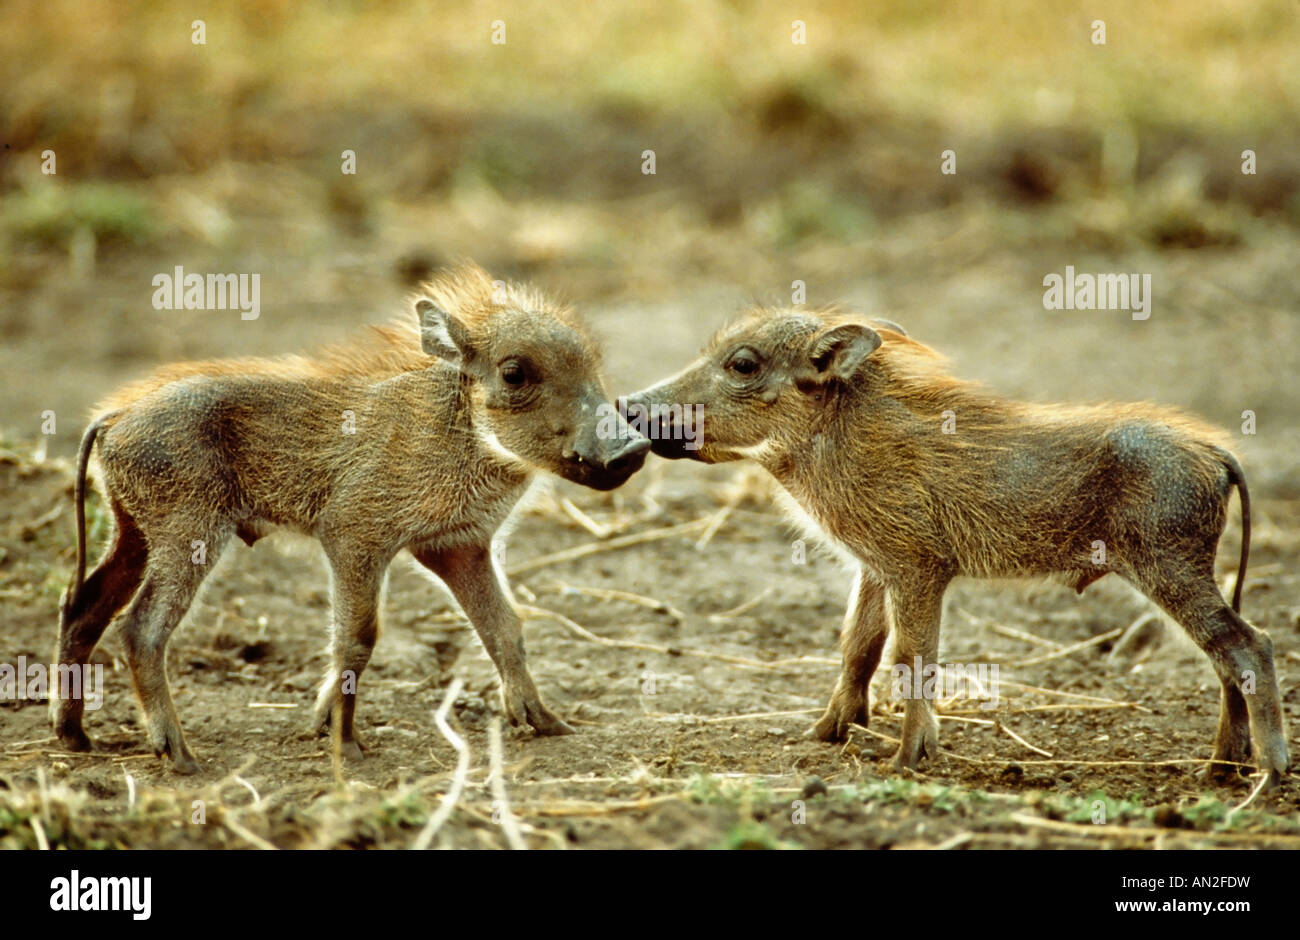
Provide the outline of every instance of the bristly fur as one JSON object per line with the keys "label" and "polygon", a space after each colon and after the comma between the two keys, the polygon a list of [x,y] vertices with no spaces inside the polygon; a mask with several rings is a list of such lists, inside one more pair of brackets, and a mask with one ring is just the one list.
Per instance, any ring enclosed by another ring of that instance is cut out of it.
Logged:
{"label": "bristly fur", "polygon": [[488,272],[473,264],[462,264],[422,283],[410,297],[412,303],[421,297],[427,297],[460,320],[472,331],[487,325],[491,318],[502,310],[513,309],[528,311],[546,310],[549,315],[575,330],[586,332],[583,323],[571,305],[544,293],[533,285],[494,280]]}
{"label": "bristly fur", "polygon": [[[408,312],[383,325],[368,325],[349,339],[321,347],[313,353],[168,363],[143,379],[124,385],[95,405],[94,416],[118,409],[174,381],[194,375],[225,376],[262,375],[304,380],[337,377],[367,377],[377,381],[400,374],[429,368],[437,361],[422,350],[418,320]],[[534,286],[502,281],[502,295],[494,300],[498,283],[485,271],[474,264],[462,264],[425,282],[411,294],[408,309],[415,300],[426,296],[460,319],[474,336],[491,331],[493,318],[510,309],[543,314],[575,330],[598,360],[598,350],[580,317],[570,305],[555,301]]]}

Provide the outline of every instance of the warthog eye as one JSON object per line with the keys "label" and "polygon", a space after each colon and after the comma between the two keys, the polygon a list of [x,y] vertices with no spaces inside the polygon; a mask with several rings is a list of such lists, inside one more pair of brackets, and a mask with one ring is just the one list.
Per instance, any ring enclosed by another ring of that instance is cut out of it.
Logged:
{"label": "warthog eye", "polygon": [[500,374],[503,382],[513,388],[522,387],[527,381],[527,374],[522,364],[515,360],[508,360],[500,366]]}
{"label": "warthog eye", "polygon": [[732,355],[726,362],[724,369],[738,376],[747,377],[751,376],[757,372],[760,366],[759,361],[750,350],[740,350]]}

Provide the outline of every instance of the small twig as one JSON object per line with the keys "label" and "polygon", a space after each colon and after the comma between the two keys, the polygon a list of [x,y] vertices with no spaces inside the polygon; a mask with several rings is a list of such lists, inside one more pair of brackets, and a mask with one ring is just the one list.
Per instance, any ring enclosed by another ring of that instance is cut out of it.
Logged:
{"label": "small twig", "polygon": [[417,681],[401,681],[394,684],[394,688],[416,691],[421,691],[429,687],[436,685],[441,679],[443,674],[440,669]]}
{"label": "small twig", "polygon": [[56,740],[55,736],[47,736],[42,738],[10,743],[6,745],[6,749],[19,748],[34,745],[50,743]]}
{"label": "small twig", "polygon": [[746,667],[768,670],[774,670],[796,660],[778,661],[767,663],[742,657],[685,648],[668,647],[631,641],[610,639],[593,633],[567,617],[547,609],[520,605],[517,609],[524,616],[533,619],[547,619],[561,624],[584,639],[604,646],[653,652],[671,656],[675,655],[690,656],[712,659]]}
{"label": "small twig", "polygon": [[247,789],[252,793],[254,800],[254,807],[260,806],[262,801],[260,795],[254,786],[248,781],[241,776],[235,775],[232,779]]}
{"label": "small twig", "polygon": [[618,590],[577,586],[557,580],[556,586],[561,594],[577,594],[604,600],[623,601],[644,607],[658,613],[665,613],[680,622],[686,620],[686,614],[669,604],[656,598]]}
{"label": "small twig", "polygon": [[247,706],[252,709],[293,709],[298,707],[298,703],[275,703],[251,702]]}
{"label": "small twig", "polygon": [[506,791],[502,766],[502,746],[500,722],[495,717],[489,725],[490,771],[491,788],[494,796],[499,804],[501,825],[506,837],[507,844],[514,850],[525,850],[529,847],[524,841],[520,832],[518,821],[511,811]]}
{"label": "small twig", "polygon": [[135,780],[126,770],[123,766],[123,772],[128,792],[128,811],[134,808],[136,800]]}
{"label": "small twig", "polygon": [[1235,815],[1250,805],[1260,794],[1266,787],[1269,781],[1269,774],[1266,770],[1259,773],[1260,779],[1248,797],[1241,803],[1230,810],[1225,819],[1225,824],[1229,824]]}
{"label": "small twig", "polygon": [[1015,639],[1021,640],[1036,645],[1046,647],[1053,650],[1061,649],[1062,644],[1043,638],[1031,633],[999,624],[990,624],[989,629],[993,632]]}
{"label": "small twig", "polygon": [[1123,760],[1099,761],[1055,759],[1032,760],[1012,760],[1006,758],[982,759],[967,757],[950,752],[946,752],[951,756],[970,763],[991,764],[1005,764],[1011,762],[1021,765],[1084,766],[1099,767],[1139,766],[1144,767],[1176,766],[1190,764],[1197,765],[1206,763],[1204,758],[1186,759],[1174,759],[1155,761]]}
{"label": "small twig", "polygon": [[686,523],[591,543],[545,555],[506,567],[506,574],[515,576],[553,565],[623,548],[692,533],[705,527],[708,522],[707,517]]}
{"label": "small twig", "polygon": [[32,815],[29,821],[35,835],[39,849],[43,851],[49,851],[50,847],[44,828],[38,815]]}
{"label": "small twig", "polygon": [[[1020,714],[1044,711],[1079,711],[1106,710],[1120,708],[1131,708],[1135,706],[1124,703],[1115,703],[1111,704],[1052,704],[1014,708],[998,709],[1001,714]],[[972,710],[968,709],[947,713],[953,715],[972,715],[987,714],[989,710],[983,709]]]}
{"label": "small twig", "polygon": [[268,851],[277,851],[277,847],[249,830],[241,824],[230,814],[225,813],[222,820],[225,826],[238,836],[251,844],[258,849]]}
{"label": "small twig", "polygon": [[708,544],[730,515],[734,507],[734,503],[729,503],[713,514],[702,535],[694,544],[694,548],[698,551],[702,551]]}
{"label": "small twig", "polygon": [[967,717],[954,714],[948,714],[940,712],[936,712],[936,718],[943,721],[954,721],[975,724],[985,726],[994,726],[998,723],[992,720]]}
{"label": "small twig", "polygon": [[958,848],[966,844],[974,839],[974,834],[967,832],[963,832],[955,835],[938,844],[931,847],[931,850],[938,851],[945,851]]}
{"label": "small twig", "polygon": [[877,731],[875,729],[854,723],[851,723],[850,727],[859,730],[890,743],[897,745],[901,744],[901,740]]}
{"label": "small twig", "polygon": [[999,624],[987,618],[980,617],[961,607],[953,608],[973,624],[986,626],[992,631],[1010,637],[1053,649],[1059,649],[1062,644],[1043,638],[1031,633]]}
{"label": "small twig", "polygon": [[1109,826],[1102,824],[1077,824],[1044,819],[1020,813],[1010,813],[1009,818],[1019,824],[1033,828],[1039,828],[1066,834],[1091,837],[1143,839],[1165,830],[1122,827],[1114,825]]}
{"label": "small twig", "polygon": [[62,502],[55,506],[55,507],[31,522],[26,524],[21,527],[21,536],[25,538],[29,538],[44,527],[59,518],[65,508]]}
{"label": "small twig", "polygon": [[772,592],[773,588],[769,586],[756,596],[734,608],[729,610],[709,615],[707,619],[712,623],[720,623],[744,614],[759,604]]}
{"label": "small twig", "polygon": [[1044,662],[1063,657],[1087,648],[1098,645],[1121,635],[1125,628],[1117,628],[1110,631],[1048,653],[1013,664],[1015,668],[1019,668]]}
{"label": "small twig", "polygon": [[999,721],[994,722],[996,728],[1004,732],[1014,740],[1026,748],[1047,758],[1050,758],[1054,755],[1047,751],[1031,744],[1011,729]]}
{"label": "small twig", "polygon": [[[970,757],[945,749],[944,755],[969,763],[993,765],[1013,762],[1019,765],[1087,766],[1104,767],[1129,766],[1155,767],[1205,763],[1205,759],[1173,759],[1157,761],[1118,760],[1106,761],[1069,760],[1063,759],[1029,759],[1012,761],[1006,758],[983,759]],[[854,723],[851,727],[893,744],[901,744],[900,740],[867,727]],[[1220,763],[1230,764],[1234,762],[1220,761]]]}
{"label": "small twig", "polygon": [[751,713],[737,715],[719,716],[702,719],[702,723],[723,723],[731,721],[753,720],[766,718],[789,717],[817,713],[824,710],[817,708],[795,710]]}
{"label": "small twig", "polygon": [[677,801],[683,798],[682,794],[676,793],[630,801],[608,802],[576,801],[551,801],[535,804],[520,804],[517,809],[521,815],[550,817],[607,815],[620,812],[646,809],[662,803]]}
{"label": "small twig", "polygon": [[1012,688],[1028,691],[1068,698],[1078,699],[1086,701],[1116,705],[1123,705],[1145,711],[1152,711],[1136,702],[1122,702],[1112,699],[1072,692],[1044,688],[1003,679],[999,679],[999,684]]}
{"label": "small twig", "polygon": [[1181,831],[1150,827],[1134,827],[1098,824],[1077,824],[1043,819],[1013,812],[1008,818],[1023,825],[1076,835],[1105,837],[1126,836],[1138,838],[1161,837],[1205,838],[1237,842],[1256,842],[1272,840],[1300,842],[1300,836],[1270,833],[1251,834],[1210,831]]}
{"label": "small twig", "polygon": [[598,539],[608,539],[612,531],[608,525],[604,525],[595,521],[578,507],[569,498],[563,498],[559,501],[561,507],[567,515]]}
{"label": "small twig", "polygon": [[441,704],[434,714],[434,722],[439,731],[458,754],[457,765],[448,790],[444,795],[437,811],[431,815],[411,847],[417,850],[424,850],[428,848],[437,832],[450,816],[465,785],[470,763],[470,753],[467,744],[447,723],[446,717],[463,686],[463,681],[458,677],[452,681]]}
{"label": "small twig", "polygon": [[1160,622],[1159,615],[1153,611],[1146,611],[1135,619],[1124,631],[1122,635],[1111,649],[1108,658],[1113,661],[1119,662],[1130,656],[1130,651],[1139,646],[1144,631],[1151,624],[1156,624],[1158,629]]}

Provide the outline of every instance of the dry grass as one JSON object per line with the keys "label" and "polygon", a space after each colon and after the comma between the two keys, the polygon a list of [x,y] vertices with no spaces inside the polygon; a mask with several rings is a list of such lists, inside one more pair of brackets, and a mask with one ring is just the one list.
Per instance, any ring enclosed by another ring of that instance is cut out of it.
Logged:
{"label": "dry grass", "polygon": [[[505,46],[488,41],[497,9],[482,3],[353,5],[306,6],[278,0],[205,6],[207,46],[191,46],[189,25],[197,10],[176,1],[89,8],[72,0],[17,0],[7,5],[8,27],[0,38],[6,110],[17,125],[43,119],[63,130],[89,119],[88,133],[115,134],[99,121],[127,102],[130,120],[189,118],[219,135],[257,99],[259,106],[284,112],[371,103],[468,111],[525,111],[562,101],[574,109],[614,103],[653,108],[683,106],[720,114],[747,100],[754,90],[792,79],[834,112],[879,108],[959,126],[976,120],[988,129],[1032,123],[1105,126],[1118,121],[1178,125],[1204,130],[1269,128],[1293,116],[1300,101],[1300,76],[1293,66],[1300,25],[1288,0],[1239,0],[1207,6],[1107,0],[1083,10],[1066,0],[1039,3],[889,4],[818,3],[799,13],[808,25],[809,45],[791,43],[792,7],[772,0],[735,4],[722,2],[600,5],[576,14],[538,0],[510,5]],[[1106,20],[1107,45],[1092,45],[1090,22]]]}

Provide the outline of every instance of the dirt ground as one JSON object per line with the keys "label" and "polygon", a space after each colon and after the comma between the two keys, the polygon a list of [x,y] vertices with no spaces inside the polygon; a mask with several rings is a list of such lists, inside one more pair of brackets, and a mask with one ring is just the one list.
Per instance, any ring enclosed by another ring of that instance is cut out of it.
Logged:
{"label": "dirt ground", "polygon": [[[527,623],[533,673],[550,704],[580,729],[574,736],[543,740],[507,728],[504,757],[507,796],[530,845],[581,847],[803,846],[807,847],[1300,846],[1300,790],[1292,779],[1229,819],[1250,784],[1209,787],[1199,777],[1217,716],[1217,683],[1204,657],[1170,625],[1134,655],[1115,660],[1110,639],[1058,657],[1049,654],[1134,622],[1150,605],[1113,578],[1079,596],[1056,584],[959,582],[948,594],[941,659],[999,664],[1003,686],[996,711],[960,700],[946,704],[940,733],[947,757],[920,774],[896,774],[885,765],[900,722],[882,684],[871,727],[840,748],[804,738],[836,678],[835,636],[851,577],[829,554],[810,548],[799,565],[792,532],[773,508],[761,471],[653,462],[621,491],[599,495],[562,482],[541,489],[509,541],[507,562],[520,602],[540,612]],[[457,754],[434,726],[433,713],[455,675],[466,684],[452,711],[471,751],[467,786],[436,844],[503,846],[488,780],[488,724],[499,712],[495,671],[446,591],[399,558],[389,577],[381,642],[363,679],[359,723],[369,754],[335,776],[329,743],[306,732],[313,687],[326,666],[327,580],[315,543],[283,537],[228,551],[171,646],[170,670],[178,709],[204,773],[179,779],[144,749],[119,643],[110,630],[96,657],[106,671],[106,704],[86,718],[97,752],[64,754],[50,735],[44,702],[4,702],[1,772],[11,802],[0,828],[5,845],[36,843],[23,808],[45,786],[74,808],[44,836],[72,845],[227,846],[409,845],[452,778]],[[1293,677],[1300,666],[1300,500],[1296,492],[1294,295],[1227,311],[1219,298],[1254,281],[1297,290],[1282,246],[1217,255],[1160,254],[1149,259],[1167,292],[1146,324],[1106,314],[997,309],[1025,273],[1053,269],[1054,257],[1026,257],[922,280],[907,262],[840,290],[953,354],[959,368],[1009,393],[1038,398],[1148,398],[1196,408],[1231,428],[1244,407],[1259,413],[1258,433],[1239,444],[1253,486],[1255,535],[1244,610],[1273,636],[1295,751],[1300,699]],[[73,549],[69,449],[80,429],[74,417],[61,417],[56,440],[14,435],[0,458],[0,605],[6,661],[48,657]],[[613,389],[623,392],[677,367],[745,297],[728,284],[692,284],[682,300],[624,295],[583,305],[608,344]],[[90,311],[67,323],[38,326],[22,354],[34,381],[8,386],[18,413],[39,414],[42,402],[88,401],[107,386],[94,369],[127,375],[153,364],[169,337],[140,332],[141,346],[102,356],[109,327]],[[1235,510],[1219,553],[1223,583],[1232,576],[1240,529]],[[276,313],[265,322],[266,350],[285,350],[277,331],[298,331]],[[598,549],[572,560],[547,557],[581,545]],[[193,824],[193,799],[205,800],[206,824]],[[665,535],[620,548],[620,538]],[[1101,799],[1106,825],[1093,823]]]}

